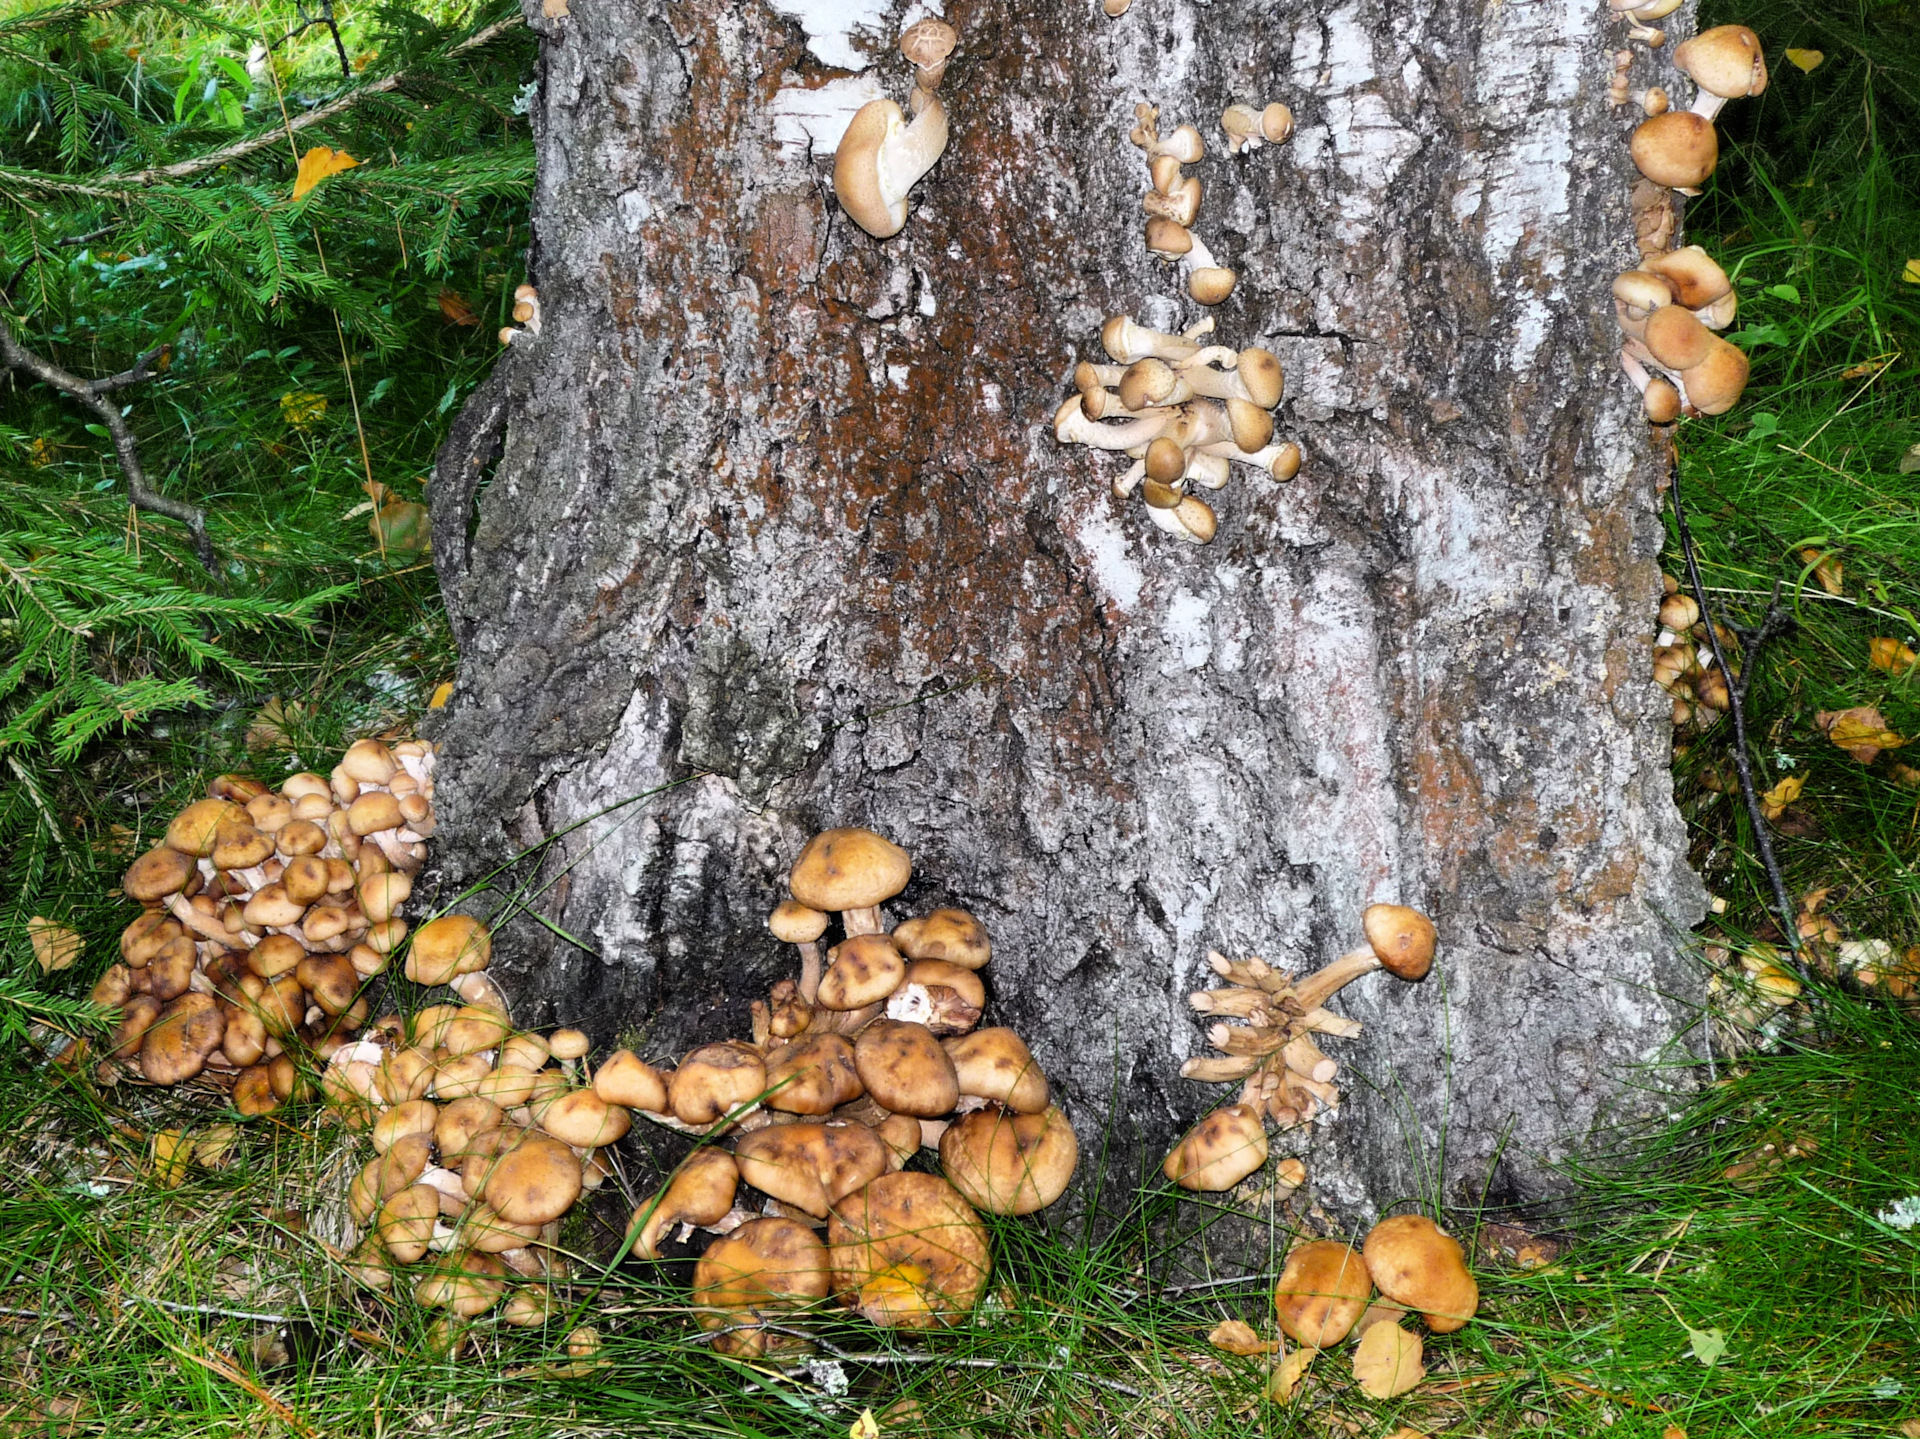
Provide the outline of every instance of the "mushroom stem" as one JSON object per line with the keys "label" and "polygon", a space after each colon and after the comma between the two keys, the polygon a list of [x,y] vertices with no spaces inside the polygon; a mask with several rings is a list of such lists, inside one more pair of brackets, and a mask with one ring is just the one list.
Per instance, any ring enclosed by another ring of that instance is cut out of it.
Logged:
{"label": "mushroom stem", "polygon": [[1146,467],[1144,459],[1135,459],[1129,468],[1116,478],[1112,484],[1112,490],[1116,497],[1123,499],[1130,497],[1145,474]]}
{"label": "mushroom stem", "polygon": [[1307,976],[1294,987],[1292,998],[1305,1010],[1319,1009],[1323,1002],[1351,982],[1382,967],[1380,958],[1369,945],[1348,952],[1323,968]]}
{"label": "mushroom stem", "polygon": [[228,931],[220,920],[202,913],[194,907],[183,893],[175,893],[168,901],[168,909],[182,924],[202,937],[230,949],[240,942],[238,936]]}
{"label": "mushroom stem", "polygon": [[1338,1064],[1323,1052],[1307,1034],[1300,1034],[1289,1040],[1282,1051],[1287,1068],[1297,1075],[1322,1083],[1330,1082],[1338,1072]]}
{"label": "mushroom stem", "polygon": [[1302,1023],[1306,1031],[1327,1034],[1337,1038],[1357,1038],[1363,1031],[1363,1026],[1360,1022],[1335,1014],[1322,1008],[1310,1010],[1303,1018]]}
{"label": "mushroom stem", "polygon": [[1083,444],[1102,449],[1124,450],[1149,443],[1171,424],[1177,412],[1171,409],[1149,411],[1126,423],[1106,426],[1085,415],[1080,395],[1075,394],[1064,403],[1055,418],[1056,439],[1065,444]]}
{"label": "mushroom stem", "polygon": [[851,938],[860,935],[885,933],[885,926],[878,905],[840,912],[846,938]]}
{"label": "mushroom stem", "polygon": [[1714,120],[1726,103],[1726,99],[1701,88],[1689,108],[1690,111],[1710,121]]}
{"label": "mushroom stem", "polygon": [[803,942],[797,945],[801,956],[801,971],[798,986],[801,998],[809,1005],[815,1003],[823,971],[820,947],[817,942]]}

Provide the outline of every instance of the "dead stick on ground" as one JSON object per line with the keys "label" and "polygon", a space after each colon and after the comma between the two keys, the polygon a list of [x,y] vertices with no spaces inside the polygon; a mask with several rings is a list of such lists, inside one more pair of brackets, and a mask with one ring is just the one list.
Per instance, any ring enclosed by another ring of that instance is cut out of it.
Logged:
{"label": "dead stick on ground", "polygon": [[19,344],[5,321],[0,319],[0,368],[23,371],[91,409],[108,432],[127,483],[129,500],[136,507],[182,522],[191,533],[196,551],[210,574],[215,572],[214,552],[206,529],[204,512],[197,506],[159,494],[149,486],[132,431],[121,412],[121,407],[107,397],[152,377],[158,349],[144,353],[124,372],[90,381],[79,378]]}
{"label": "dead stick on ground", "polygon": [[1770,829],[1763,813],[1751,768],[1744,705],[1765,644],[1780,629],[1778,604],[1779,588],[1777,581],[1761,624],[1750,633],[1744,667],[1737,681],[1728,665],[1700,571],[1680,492],[1680,470],[1677,445],[1669,438],[1670,497],[1689,582],[1707,632],[1708,641],[1727,687],[1733,733],[1733,756],[1739,788],[1747,810],[1758,851],[1778,908],[1792,966],[1806,985],[1812,980],[1801,960],[1797,916],[1772,847]]}

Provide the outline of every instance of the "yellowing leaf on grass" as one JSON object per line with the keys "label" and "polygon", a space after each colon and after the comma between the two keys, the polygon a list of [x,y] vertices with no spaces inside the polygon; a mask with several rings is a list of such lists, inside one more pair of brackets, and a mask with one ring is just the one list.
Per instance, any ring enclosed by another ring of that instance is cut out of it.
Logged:
{"label": "yellowing leaf on grass", "polygon": [[43,973],[63,971],[71,967],[79,957],[84,947],[84,941],[78,933],[43,916],[34,916],[28,920],[27,931],[33,953]]}
{"label": "yellowing leaf on grass", "polygon": [[1768,820],[1778,819],[1788,805],[1798,799],[1805,785],[1805,776],[1788,776],[1761,795],[1763,813]]}
{"label": "yellowing leaf on grass", "polygon": [[428,512],[422,504],[406,501],[395,501],[381,507],[369,520],[369,528],[378,547],[387,554],[416,554],[431,548]]}
{"label": "yellowing leaf on grass", "polygon": [[1353,1374],[1363,1391],[1376,1398],[1387,1399],[1414,1389],[1425,1376],[1422,1360],[1423,1346],[1419,1337],[1399,1325],[1381,1323],[1373,1325],[1363,1336],[1353,1355]]}
{"label": "yellowing leaf on grass", "polygon": [[1875,706],[1857,706],[1841,711],[1816,713],[1815,725],[1826,733],[1831,742],[1861,764],[1871,764],[1881,751],[1903,747],[1908,740],[1887,728],[1886,721]]}
{"label": "yellowing leaf on grass", "polygon": [[1824,62],[1825,57],[1822,51],[1811,49],[1801,49],[1789,47],[1784,52],[1787,60],[1805,73],[1810,73]]}
{"label": "yellowing leaf on grass", "polygon": [[1837,596],[1842,594],[1843,567],[1840,561],[1830,553],[1809,547],[1799,550],[1799,559],[1812,567],[1814,577],[1827,594]]}
{"label": "yellowing leaf on grass", "polygon": [[55,457],[53,450],[44,437],[36,437],[29,447],[28,457],[30,466],[40,468],[52,463]]}
{"label": "yellowing leaf on grass", "polygon": [[881,1429],[871,1409],[866,1407],[849,1430],[850,1439],[878,1439]]}
{"label": "yellowing leaf on grass", "polygon": [[1244,1356],[1259,1355],[1272,1352],[1279,1347],[1277,1342],[1262,1340],[1250,1326],[1238,1319],[1229,1319],[1219,1324],[1208,1336],[1209,1344],[1228,1353]]}
{"label": "yellowing leaf on grass", "polygon": [[1268,1380],[1265,1392],[1268,1399],[1277,1403],[1290,1403],[1297,1386],[1320,1351],[1312,1347],[1301,1347],[1287,1354]]}
{"label": "yellowing leaf on grass", "polygon": [[453,681],[444,681],[435,687],[428,702],[428,709],[441,709],[446,707],[453,691]]}
{"label": "yellowing leaf on grass", "polygon": [[278,401],[284,421],[289,427],[299,430],[309,428],[324,416],[328,407],[328,402],[324,396],[311,392],[295,391],[283,394]]}
{"label": "yellowing leaf on grass", "polygon": [[358,165],[360,162],[345,151],[335,151],[321,144],[310,149],[300,158],[291,198],[297,202],[328,177]]}
{"label": "yellowing leaf on grass", "polygon": [[1905,283],[1920,284],[1920,258],[1913,258],[1906,262],[1901,278]]}
{"label": "yellowing leaf on grass", "polygon": [[1872,637],[1870,641],[1870,662],[1872,667],[1892,673],[1908,670],[1920,662],[1920,655],[1911,647],[1892,637]]}

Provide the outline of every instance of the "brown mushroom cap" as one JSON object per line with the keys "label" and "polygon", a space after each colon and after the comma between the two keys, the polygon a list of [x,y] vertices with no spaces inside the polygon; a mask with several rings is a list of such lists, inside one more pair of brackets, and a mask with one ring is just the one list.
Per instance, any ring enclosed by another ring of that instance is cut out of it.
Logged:
{"label": "brown mushroom cap", "polygon": [[889,1150],[872,1130],[856,1122],[829,1124],[807,1122],[777,1125],[743,1136],[735,1147],[735,1159],[742,1179],[776,1199],[822,1219],[833,1204],[889,1170]]}
{"label": "brown mushroom cap", "polygon": [[384,1153],[402,1139],[413,1136],[435,1137],[439,1112],[438,1107],[427,1099],[411,1099],[393,1105],[382,1113],[373,1125],[370,1136],[376,1153]]}
{"label": "brown mushroom cap", "polygon": [[564,1143],[579,1148],[595,1148],[616,1142],[628,1133],[632,1120],[626,1107],[606,1103],[591,1089],[577,1089],[559,1096],[537,1111],[541,1128]]}
{"label": "brown mushroom cap", "polygon": [[375,1223],[379,1238],[396,1261],[403,1264],[416,1263],[426,1255],[440,1212],[438,1191],[429,1186],[415,1183],[396,1191],[381,1204]]}
{"label": "brown mushroom cap", "polygon": [[939,1177],[901,1170],[878,1177],[836,1206],[828,1230],[829,1257],[836,1287],[869,1321],[884,1327],[928,1328],[951,1322],[971,1311],[985,1290],[991,1265],[986,1227],[958,1191]]}
{"label": "brown mushroom cap", "polygon": [[1745,387],[1749,372],[1749,361],[1745,351],[1715,335],[1706,356],[1696,365],[1683,371],[1681,378],[1685,385],[1689,403],[1703,415],[1723,414],[1736,403]]}
{"label": "brown mushroom cap", "polygon": [[904,955],[913,960],[941,960],[974,970],[982,968],[991,957],[991,943],[984,926],[968,912],[954,908],[940,908],[922,917],[909,919],[895,928],[890,936]]}
{"label": "brown mushroom cap", "polygon": [[200,1073],[207,1059],[220,1045],[225,1029],[216,998],[208,993],[186,992],[167,1003],[141,1037],[139,1064],[143,1076],[154,1084],[173,1085]]}
{"label": "brown mushroom cap", "polygon": [[243,917],[248,925],[258,927],[280,927],[298,924],[305,912],[307,906],[294,900],[286,892],[284,885],[276,882],[261,887],[248,898],[243,909]]}
{"label": "brown mushroom cap", "polygon": [[703,1225],[716,1223],[732,1208],[740,1177],[733,1154],[716,1148],[706,1147],[695,1150],[655,1196],[635,1209],[630,1221],[630,1233],[634,1234],[633,1252],[647,1259],[658,1259],[658,1241],[673,1224],[684,1222]]}
{"label": "brown mushroom cap", "polygon": [[1297,1245],[1289,1253],[1273,1294],[1281,1331],[1299,1344],[1318,1349],[1327,1349],[1343,1341],[1367,1307],[1373,1285],[1362,1257],[1349,1246],[1334,1240],[1317,1240]]}
{"label": "brown mushroom cap", "polygon": [[796,900],[814,910],[840,912],[875,907],[903,890],[911,877],[911,861],[906,851],[873,831],[862,828],[842,828],[821,832],[808,841],[789,874],[789,889]]}
{"label": "brown mushroom cap", "polygon": [[236,1079],[232,1093],[232,1101],[236,1110],[245,1117],[251,1118],[272,1112],[280,1106],[281,1100],[273,1093],[270,1070],[266,1065],[256,1064],[243,1068]]}
{"label": "brown mushroom cap", "polygon": [[1767,87],[1768,75],[1763,49],[1756,33],[1746,26],[1730,24],[1710,28],[1679,44],[1672,52],[1672,62],[1690,76],[1700,88],[1723,99],[1761,95]]}
{"label": "brown mushroom cap", "polygon": [[454,1100],[438,1110],[433,1131],[442,1162],[449,1165],[464,1157],[469,1143],[475,1135],[499,1128],[504,1121],[503,1112],[497,1104],[481,1096],[466,1096]]}
{"label": "brown mushroom cap", "polygon": [[828,914],[790,899],[778,904],[768,918],[768,929],[776,939],[788,943],[810,943],[819,939],[824,932],[829,921]]}
{"label": "brown mushroom cap", "polygon": [[486,968],[490,960],[491,944],[489,930],[468,915],[448,915],[429,921],[413,933],[405,965],[405,976],[416,983],[432,985],[445,984],[457,974],[473,972]]}
{"label": "brown mushroom cap", "polygon": [[903,980],[904,984],[917,984],[927,988],[940,987],[951,989],[965,1006],[977,1011],[984,1008],[986,1001],[985,987],[975,970],[943,960],[915,960],[907,965]]}
{"label": "brown mushroom cap", "polygon": [[388,785],[400,767],[393,753],[384,743],[367,737],[351,744],[342,757],[338,769],[360,784]]}
{"label": "brown mushroom cap", "polygon": [[1674,302],[1690,310],[1700,310],[1725,297],[1732,289],[1731,281],[1723,269],[1699,245],[1690,245],[1673,251],[1648,257],[1642,261],[1642,270],[1669,283]]}
{"label": "brown mushroom cap", "polygon": [[1363,1251],[1369,1273],[1382,1294],[1420,1313],[1434,1333],[1451,1333],[1465,1326],[1478,1309],[1478,1287],[1465,1263],[1462,1247],[1424,1215],[1401,1215],[1382,1221],[1366,1236]]}
{"label": "brown mushroom cap", "polygon": [[373,791],[358,795],[347,809],[347,825],[353,834],[363,836],[398,827],[405,822],[398,799],[390,793],[382,791]]}
{"label": "brown mushroom cap", "polygon": [[247,954],[245,962],[248,970],[263,979],[270,980],[295,970],[307,953],[298,941],[289,936],[276,934],[267,936]]}
{"label": "brown mushroom cap", "polygon": [[544,1224],[560,1218],[578,1199],[583,1186],[580,1164],[564,1142],[534,1133],[496,1161],[488,1171],[483,1188],[476,1194],[510,1224]]}
{"label": "brown mushroom cap", "polygon": [[666,1078],[630,1051],[623,1049],[612,1053],[594,1072],[592,1088],[599,1097],[607,1102],[657,1113],[667,1111],[668,1103]]}
{"label": "brown mushroom cap", "polygon": [[[812,1229],[790,1218],[770,1217],[750,1221],[711,1244],[695,1266],[691,1295],[700,1325],[710,1331],[787,1315],[826,1299],[832,1286],[827,1250]],[[799,1342],[755,1328],[720,1335],[711,1346],[718,1352],[755,1357]]]}
{"label": "brown mushroom cap", "polygon": [[327,832],[318,825],[303,819],[293,819],[275,832],[276,848],[280,854],[290,857],[315,854],[324,848],[328,841]]}
{"label": "brown mushroom cap", "polygon": [[122,1060],[130,1060],[139,1052],[144,1035],[161,1013],[162,1001],[149,994],[135,994],[125,999],[119,1020],[112,1035],[103,1046],[112,1057]]}
{"label": "brown mushroom cap", "polygon": [[1056,1106],[1035,1114],[1015,1114],[995,1106],[967,1114],[948,1126],[941,1138],[939,1148],[943,1173],[961,1194],[978,1209],[1002,1214],[1023,1215],[1048,1206],[1062,1195],[1077,1165],[1077,1139],[1071,1126]]}
{"label": "brown mushroom cap", "polygon": [[563,1061],[576,1060],[585,1056],[591,1050],[591,1039],[585,1032],[574,1028],[560,1028],[551,1032],[546,1041],[547,1051],[554,1057]]}
{"label": "brown mushroom cap", "polygon": [[492,1008],[474,1005],[462,1005],[446,1025],[439,1046],[456,1056],[497,1048],[512,1031],[511,1021]]}
{"label": "brown mushroom cap", "polygon": [[865,1091],[856,1066],[853,1045],[837,1033],[809,1036],[775,1052],[766,1070],[767,1108],[783,1112],[804,1115],[823,1115],[860,1097]]}
{"label": "brown mushroom cap", "polygon": [[1644,339],[1648,349],[1659,363],[1676,371],[1693,367],[1706,358],[1716,338],[1710,329],[1688,310],[1676,305],[1653,312],[1646,322]]}
{"label": "brown mushroom cap", "polygon": [[305,957],[297,964],[294,973],[301,986],[308,992],[314,1003],[329,1015],[343,1015],[354,1003],[362,983],[361,976],[344,956],[336,954],[313,954]]}
{"label": "brown mushroom cap", "polygon": [[752,1046],[735,1040],[700,1046],[687,1054],[668,1082],[668,1105],[675,1117],[690,1125],[709,1125],[759,1098],[766,1089],[765,1067],[760,1055]]}
{"label": "brown mushroom cap", "polygon": [[1021,1113],[1038,1113],[1048,1106],[1048,1087],[1046,1077],[1019,1036],[1011,1028],[993,1027],[943,1041],[943,1047],[954,1065],[960,1093],[989,1099]]}
{"label": "brown mushroom cap", "polygon": [[944,75],[946,61],[957,44],[957,33],[952,26],[943,21],[928,17],[917,21],[902,31],[899,41],[900,53],[916,68],[916,82],[927,90],[938,88]]}
{"label": "brown mushroom cap", "polygon": [[244,869],[263,862],[274,854],[275,847],[272,838],[244,820],[219,826],[210,857],[216,869],[225,870]]}
{"label": "brown mushroom cap", "polygon": [[1205,1117],[1182,1138],[1163,1163],[1163,1172],[1168,1179],[1188,1190],[1216,1192],[1228,1190],[1264,1165],[1269,1152],[1265,1126],[1257,1110],[1249,1104],[1239,1103],[1222,1107]]}
{"label": "brown mushroom cap", "polygon": [[905,961],[889,937],[879,934],[862,934],[847,939],[829,951],[829,966],[820,982],[817,1001],[822,1007],[838,1011],[853,1011],[883,1000],[897,988],[905,974]]}
{"label": "brown mushroom cap", "polygon": [[1436,940],[1435,927],[1426,916],[1408,907],[1389,904],[1369,905],[1363,915],[1363,932],[1384,968],[1403,980],[1418,981],[1430,971]]}
{"label": "brown mushroom cap", "polygon": [[498,1300],[504,1289],[505,1266],[492,1255],[469,1250],[449,1257],[431,1273],[420,1280],[413,1290],[415,1301],[426,1307],[447,1307],[459,1316],[471,1318],[483,1313]]}
{"label": "brown mushroom cap", "polygon": [[166,841],[168,847],[196,857],[205,858],[213,853],[221,826],[250,825],[250,817],[242,807],[229,801],[218,799],[203,799],[187,806],[168,826]]}
{"label": "brown mushroom cap", "polygon": [[932,1119],[952,1112],[961,1092],[955,1065],[939,1041],[922,1024],[878,1018],[860,1033],[853,1052],[860,1079],[875,1103],[890,1112]]}
{"label": "brown mushroom cap", "polygon": [[1656,184],[1679,189],[1695,189],[1712,174],[1717,164],[1717,136],[1712,122],[1690,111],[1676,110],[1646,119],[1634,132],[1629,143],[1632,157],[1640,172]]}
{"label": "brown mushroom cap", "polygon": [[182,891],[197,872],[193,857],[182,851],[163,845],[144,854],[130,866],[122,880],[121,889],[128,898],[144,903],[157,901]]}
{"label": "brown mushroom cap", "polygon": [[126,927],[120,936],[119,945],[120,954],[129,966],[136,968],[143,966],[169,942],[185,933],[181,925],[164,911],[150,911],[142,914]]}

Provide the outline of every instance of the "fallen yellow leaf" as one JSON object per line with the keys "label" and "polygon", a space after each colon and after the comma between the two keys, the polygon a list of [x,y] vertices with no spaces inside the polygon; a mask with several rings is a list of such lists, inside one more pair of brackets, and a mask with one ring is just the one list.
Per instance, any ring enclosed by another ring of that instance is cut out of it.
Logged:
{"label": "fallen yellow leaf", "polygon": [[1799,556],[1802,561],[1813,567],[1813,575],[1827,594],[1837,596],[1842,593],[1843,566],[1839,560],[1830,553],[1809,547],[1799,550]]}
{"label": "fallen yellow leaf", "polygon": [[1277,1342],[1262,1340],[1250,1326],[1238,1319],[1229,1319],[1219,1324],[1208,1336],[1209,1344],[1228,1353],[1245,1356],[1270,1353],[1279,1347]]}
{"label": "fallen yellow leaf", "polygon": [[1353,1373],[1362,1390],[1375,1398],[1388,1399],[1414,1389],[1424,1378],[1422,1343],[1418,1336],[1396,1324],[1379,1323],[1371,1327],[1362,1338],[1353,1355]]}
{"label": "fallen yellow leaf", "polygon": [[299,201],[325,179],[344,170],[357,166],[360,162],[345,151],[335,151],[322,144],[309,149],[300,159],[292,191],[292,200]]}
{"label": "fallen yellow leaf", "polygon": [[1920,654],[1907,645],[1892,637],[1873,637],[1870,641],[1870,662],[1872,667],[1892,673],[1910,669],[1920,662]]}
{"label": "fallen yellow leaf", "polygon": [[309,428],[325,415],[329,404],[325,397],[313,392],[296,391],[283,394],[278,401],[284,421],[289,427],[299,430]]}
{"label": "fallen yellow leaf", "polygon": [[27,931],[34,956],[44,973],[63,971],[71,967],[79,957],[84,947],[84,941],[78,933],[43,916],[34,916],[28,920]]}
{"label": "fallen yellow leaf", "polygon": [[1798,799],[1805,785],[1805,776],[1788,776],[1761,795],[1763,813],[1768,820],[1778,819],[1788,805]]}
{"label": "fallen yellow leaf", "polygon": [[1901,278],[1905,283],[1920,284],[1920,258],[1914,258],[1906,262]]}
{"label": "fallen yellow leaf", "polygon": [[1811,49],[1801,49],[1789,47],[1784,52],[1786,59],[1805,73],[1810,73],[1824,62],[1825,57],[1822,51]]}
{"label": "fallen yellow leaf", "polygon": [[450,699],[453,689],[453,681],[443,681],[434,689],[428,703],[428,709],[444,709]]}
{"label": "fallen yellow leaf", "polygon": [[877,1439],[881,1432],[880,1427],[871,1409],[866,1407],[849,1430],[850,1439]]}
{"label": "fallen yellow leaf", "polygon": [[1299,1382],[1320,1351],[1311,1347],[1301,1347],[1285,1356],[1268,1381],[1265,1392],[1268,1399],[1277,1403],[1286,1403],[1290,1401]]}
{"label": "fallen yellow leaf", "polygon": [[1831,742],[1862,764],[1871,764],[1881,751],[1903,747],[1908,740],[1887,728],[1885,719],[1875,706],[1857,706],[1838,712],[1819,712],[1815,718],[1816,726],[1826,733]]}

